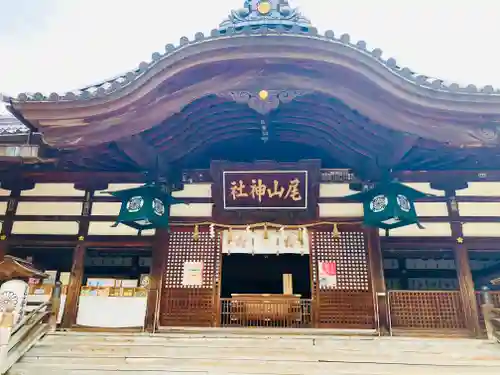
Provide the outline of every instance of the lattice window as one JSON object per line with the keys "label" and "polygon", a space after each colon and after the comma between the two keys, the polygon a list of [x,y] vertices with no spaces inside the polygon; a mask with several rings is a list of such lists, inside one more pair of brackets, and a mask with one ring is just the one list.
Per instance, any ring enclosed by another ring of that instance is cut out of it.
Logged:
{"label": "lattice window", "polygon": [[[375,322],[375,314],[374,301],[369,274],[369,266],[364,233],[360,231],[343,231],[338,239],[334,237],[331,232],[311,232],[311,254],[313,285],[313,298],[316,298],[315,311],[316,326],[324,328],[374,328]],[[337,285],[332,287],[319,286],[319,273],[318,266],[319,262],[336,262]]]}
{"label": "lattice window", "polygon": [[169,245],[165,270],[164,284],[165,288],[172,288],[183,287],[182,282],[185,262],[203,262],[203,283],[201,288],[213,288],[219,277],[220,245],[220,234],[215,238],[211,238],[209,233],[200,232],[198,241],[194,241],[192,232],[171,232],[169,240]]}
{"label": "lattice window", "polygon": [[[194,241],[192,232],[172,232],[169,237],[169,241],[164,274],[164,287],[162,293],[160,312],[160,326],[213,326],[217,319],[216,314],[218,303],[218,289],[220,276],[221,244],[219,233],[213,239],[209,233],[203,232],[199,234],[199,239]],[[191,285],[183,286],[184,262],[203,262],[202,286]]]}
{"label": "lattice window", "polygon": [[314,249],[313,266],[313,274],[317,276],[318,272],[317,267],[319,262],[328,262],[335,261],[337,270],[337,285],[335,289],[352,290],[370,290],[367,254],[363,232],[342,232],[339,238],[333,237],[331,232],[313,232],[311,240],[311,244]]}

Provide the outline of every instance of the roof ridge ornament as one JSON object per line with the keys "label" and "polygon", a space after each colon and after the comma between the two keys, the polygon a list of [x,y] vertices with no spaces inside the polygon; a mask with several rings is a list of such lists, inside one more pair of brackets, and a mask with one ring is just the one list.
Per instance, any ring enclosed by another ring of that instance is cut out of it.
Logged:
{"label": "roof ridge ornament", "polygon": [[260,26],[265,25],[269,26],[278,25],[287,25],[292,26],[297,25],[301,27],[311,27],[312,25],[309,19],[305,18],[297,9],[290,6],[288,0],[245,0],[244,7],[237,10],[232,10],[228,18],[219,25],[219,30],[223,31],[231,27],[240,27],[257,25]]}

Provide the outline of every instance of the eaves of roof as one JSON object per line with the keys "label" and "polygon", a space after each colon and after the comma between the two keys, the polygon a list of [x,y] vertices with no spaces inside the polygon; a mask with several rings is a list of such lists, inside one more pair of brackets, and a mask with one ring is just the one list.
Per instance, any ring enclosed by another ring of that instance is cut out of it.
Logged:
{"label": "eaves of roof", "polygon": [[20,93],[16,98],[4,97],[4,100],[16,102],[37,102],[82,101],[104,97],[122,90],[135,81],[139,79],[160,62],[175,54],[187,46],[200,45],[204,43],[218,39],[235,37],[259,35],[283,35],[312,38],[318,40],[334,42],[332,48],[339,45],[353,49],[363,55],[371,57],[373,61],[383,65],[396,76],[416,86],[441,94],[446,93],[451,95],[458,94],[463,99],[464,95],[475,101],[483,97],[486,102],[496,97],[500,98],[500,90],[490,85],[479,87],[472,84],[461,86],[457,83],[448,83],[442,80],[417,73],[406,67],[401,67],[394,58],[383,59],[382,50],[378,48],[367,50],[367,43],[363,41],[353,42],[348,34],[343,34],[338,37],[330,30],[326,31],[324,35],[320,35],[315,27],[294,26],[277,24],[271,27],[267,25],[251,25],[240,27],[229,27],[225,29],[215,29],[207,36],[200,32],[196,33],[193,41],[186,37],[181,37],[178,45],[168,44],[163,52],[154,52],[150,62],[143,61],[139,64],[138,68],[99,83],[76,90],[63,93],[53,93],[46,95],[40,92],[34,93]]}

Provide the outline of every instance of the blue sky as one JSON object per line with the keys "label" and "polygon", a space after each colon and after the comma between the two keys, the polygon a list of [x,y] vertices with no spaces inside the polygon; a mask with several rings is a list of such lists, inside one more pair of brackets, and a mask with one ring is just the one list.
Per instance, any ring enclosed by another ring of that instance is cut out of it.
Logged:
{"label": "blue sky", "polygon": [[[243,0],[16,0],[0,0],[0,92],[14,95],[22,91],[62,92],[97,82],[136,67],[143,60],[148,60],[153,52],[163,50],[167,43],[176,43],[182,35],[191,37],[198,31],[208,32],[227,16],[229,9],[241,7]],[[322,31],[332,29],[338,35],[347,32],[356,40],[366,40],[369,46],[382,48],[385,57],[396,57],[400,65],[407,66],[420,73],[464,84],[473,83],[479,85],[492,84],[500,88],[500,53],[496,44],[500,33],[497,24],[500,14],[500,0],[290,0],[291,5],[296,6]]]}

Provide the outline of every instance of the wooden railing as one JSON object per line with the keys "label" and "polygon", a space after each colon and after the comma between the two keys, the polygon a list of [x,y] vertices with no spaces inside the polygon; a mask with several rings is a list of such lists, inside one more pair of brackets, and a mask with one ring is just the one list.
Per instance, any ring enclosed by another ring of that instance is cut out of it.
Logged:
{"label": "wooden railing", "polygon": [[390,318],[390,326],[391,332],[396,329],[431,330],[437,331],[462,330],[466,329],[464,312],[461,301],[460,292],[456,291],[388,291],[388,302]]}
{"label": "wooden railing", "polygon": [[50,300],[41,304],[36,308],[27,314],[18,324],[14,325],[14,314],[12,306],[7,306],[4,312],[0,312],[0,374],[5,374],[13,364],[19,360],[43,335],[50,331],[55,331],[57,324],[57,319],[60,307],[61,289],[61,284],[57,283],[54,289]]}
{"label": "wooden railing", "polygon": [[312,327],[312,304],[310,299],[288,299],[274,300],[270,298],[260,298],[240,300],[233,298],[223,298],[220,302],[220,327],[270,327],[293,328],[305,328]]}
{"label": "wooden railing", "polygon": [[489,287],[484,286],[480,294],[481,312],[485,327],[488,339],[496,342],[500,342],[500,307],[498,307],[498,303],[495,303],[498,298],[495,299],[493,293],[489,291]]}

